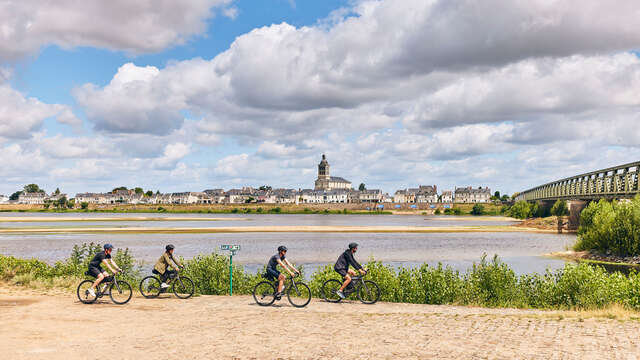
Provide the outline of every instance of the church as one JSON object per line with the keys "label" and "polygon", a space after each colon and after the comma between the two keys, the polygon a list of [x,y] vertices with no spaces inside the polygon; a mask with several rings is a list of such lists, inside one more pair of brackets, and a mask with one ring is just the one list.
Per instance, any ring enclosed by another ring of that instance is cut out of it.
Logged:
{"label": "church", "polygon": [[318,166],[318,177],[315,182],[315,190],[323,190],[328,191],[332,190],[341,189],[352,190],[352,184],[351,182],[340,177],[334,177],[330,176],[330,167],[325,155],[323,153],[322,159]]}

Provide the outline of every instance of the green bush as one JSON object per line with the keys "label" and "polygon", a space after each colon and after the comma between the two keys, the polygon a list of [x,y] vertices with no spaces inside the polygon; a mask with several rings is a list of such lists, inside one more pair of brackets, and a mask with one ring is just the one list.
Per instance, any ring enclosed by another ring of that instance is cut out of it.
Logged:
{"label": "green bush", "polygon": [[434,211],[434,215],[439,215],[441,214],[441,210],[438,208]]}
{"label": "green bush", "polygon": [[484,206],[478,203],[476,203],[473,207],[471,213],[473,215],[477,215],[475,216],[482,215],[483,215],[485,210],[484,211]]}
{"label": "green bush", "polygon": [[530,204],[527,201],[521,200],[517,202],[509,209],[510,210],[508,212],[509,216],[519,219],[526,219],[530,217],[531,217],[532,213]]}
{"label": "green bush", "polygon": [[462,215],[463,212],[462,211],[460,208],[454,208],[453,211],[454,214],[457,215]]}
{"label": "green bush", "polygon": [[550,214],[554,216],[565,216],[569,215],[569,211],[568,209],[566,200],[557,200],[552,207],[550,211]]}
{"label": "green bush", "polygon": [[609,202],[603,199],[598,202],[592,202],[581,212],[580,226],[578,230],[578,240],[574,246],[575,250],[592,250],[624,256],[633,256],[640,255],[640,197],[636,197],[630,202]]}

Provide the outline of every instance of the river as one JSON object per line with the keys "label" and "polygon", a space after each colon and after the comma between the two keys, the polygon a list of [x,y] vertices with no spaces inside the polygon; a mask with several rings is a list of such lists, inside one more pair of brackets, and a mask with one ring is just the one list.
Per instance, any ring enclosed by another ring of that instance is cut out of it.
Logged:
{"label": "river", "polygon": [[[176,255],[188,258],[217,251],[222,244],[238,244],[242,248],[234,257],[234,263],[241,264],[249,271],[255,271],[263,266],[279,244],[289,247],[288,259],[304,266],[307,275],[320,266],[334,262],[350,241],[354,241],[360,244],[356,257],[361,263],[372,257],[392,266],[414,267],[424,263],[434,265],[440,262],[462,271],[467,269],[485,253],[490,257],[496,254],[519,274],[537,272],[564,267],[565,261],[543,257],[547,253],[564,250],[575,242],[575,235],[519,232],[479,233],[465,232],[461,233],[248,233],[114,234],[95,233],[43,234],[0,234],[0,254],[29,258],[34,257],[50,263],[67,258],[74,244],[111,242],[116,248],[129,248],[136,259],[142,260],[147,268],[159,257],[167,243],[176,245]],[[298,215],[218,214],[150,214],[74,213],[63,214],[49,213],[0,213],[0,228],[65,227],[208,227],[231,226],[424,226],[434,227],[508,225],[511,221],[482,218],[458,218],[441,216],[391,215],[322,215],[318,214]],[[2,222],[12,217],[65,219],[74,218],[97,218],[92,221],[21,222]],[[164,217],[167,221],[103,221],[98,218],[131,218],[135,217]],[[171,220],[171,218],[198,218],[203,220]],[[219,218],[216,222],[204,219]]]}

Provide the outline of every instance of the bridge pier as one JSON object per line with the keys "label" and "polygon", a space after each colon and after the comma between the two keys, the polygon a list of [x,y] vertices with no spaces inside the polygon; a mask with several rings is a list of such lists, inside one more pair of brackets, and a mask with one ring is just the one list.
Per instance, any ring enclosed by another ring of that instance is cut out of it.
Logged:
{"label": "bridge pier", "polygon": [[588,205],[588,201],[580,200],[567,200],[567,206],[569,211],[569,215],[568,220],[569,220],[568,227],[569,230],[577,230],[579,226],[580,222],[580,214],[584,208]]}

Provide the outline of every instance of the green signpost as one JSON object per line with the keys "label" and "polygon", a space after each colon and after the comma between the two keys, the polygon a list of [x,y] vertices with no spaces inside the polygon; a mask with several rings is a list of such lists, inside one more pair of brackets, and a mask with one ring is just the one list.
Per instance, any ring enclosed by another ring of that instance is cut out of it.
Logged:
{"label": "green signpost", "polygon": [[231,297],[233,293],[233,257],[236,253],[236,252],[240,250],[240,245],[221,245],[219,250],[226,251],[231,251],[230,260],[229,272],[230,282],[229,280],[230,286],[230,291],[229,292]]}

